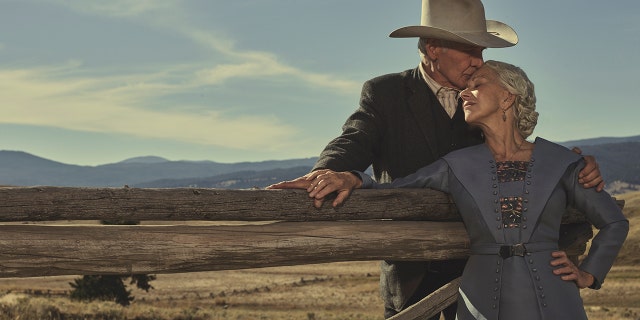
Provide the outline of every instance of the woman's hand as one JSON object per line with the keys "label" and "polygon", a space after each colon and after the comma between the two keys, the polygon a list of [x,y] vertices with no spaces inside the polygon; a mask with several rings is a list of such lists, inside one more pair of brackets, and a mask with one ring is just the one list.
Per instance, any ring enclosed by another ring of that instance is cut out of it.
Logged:
{"label": "woman's hand", "polygon": [[554,259],[550,262],[551,266],[558,267],[552,271],[556,275],[560,275],[562,280],[569,281],[574,281],[579,288],[582,289],[590,286],[594,283],[595,279],[591,274],[581,270],[570,260],[564,251],[555,251],[551,254]]}

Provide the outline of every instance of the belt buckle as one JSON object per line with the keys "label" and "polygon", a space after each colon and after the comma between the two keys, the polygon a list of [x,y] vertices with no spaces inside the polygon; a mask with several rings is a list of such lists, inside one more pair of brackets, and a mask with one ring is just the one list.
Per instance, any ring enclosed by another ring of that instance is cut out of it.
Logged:
{"label": "belt buckle", "polygon": [[500,256],[504,259],[514,256],[519,256],[523,257],[525,255],[526,251],[524,244],[520,243],[518,244],[507,246],[508,245],[502,246],[501,245],[499,252],[499,256]]}
{"label": "belt buckle", "polygon": [[512,247],[513,253],[512,255],[520,256],[522,257],[525,255],[526,251],[524,244],[520,243],[513,246]]}

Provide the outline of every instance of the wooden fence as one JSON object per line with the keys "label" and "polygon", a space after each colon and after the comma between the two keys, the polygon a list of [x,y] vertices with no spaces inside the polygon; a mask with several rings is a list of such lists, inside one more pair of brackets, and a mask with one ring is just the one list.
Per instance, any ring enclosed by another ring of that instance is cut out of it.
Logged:
{"label": "wooden fence", "polygon": [[[67,275],[112,274],[155,274],[238,269],[349,261],[386,260],[443,260],[467,257],[469,248],[469,241],[455,206],[447,194],[429,189],[356,190],[344,206],[333,209],[328,202],[322,209],[315,209],[303,190],[236,190],[183,188],[171,189],[38,187],[2,187],[0,191],[0,278]],[[586,242],[592,237],[591,228],[585,229],[582,214],[569,210],[563,220],[569,242],[562,244],[574,257],[584,252]],[[105,225],[82,223],[83,220],[154,221],[138,225]],[[186,225],[177,221],[199,221]]]}

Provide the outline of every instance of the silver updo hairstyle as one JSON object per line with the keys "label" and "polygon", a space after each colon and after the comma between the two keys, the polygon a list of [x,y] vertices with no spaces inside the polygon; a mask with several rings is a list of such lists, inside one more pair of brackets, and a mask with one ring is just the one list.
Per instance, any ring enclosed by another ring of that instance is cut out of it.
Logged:
{"label": "silver updo hairstyle", "polygon": [[500,82],[508,91],[516,96],[513,107],[515,118],[515,126],[524,139],[531,135],[537,123],[539,113],[535,111],[536,107],[536,98],[534,89],[534,85],[529,79],[524,71],[519,67],[503,62],[490,60],[485,62],[484,66],[486,66],[493,70],[498,76]]}

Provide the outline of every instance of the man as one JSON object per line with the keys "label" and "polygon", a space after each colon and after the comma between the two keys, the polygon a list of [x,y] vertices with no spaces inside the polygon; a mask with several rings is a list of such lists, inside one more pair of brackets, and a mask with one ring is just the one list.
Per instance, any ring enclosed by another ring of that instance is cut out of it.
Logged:
{"label": "man", "polygon": [[[517,34],[506,24],[496,21],[486,20],[483,6],[480,0],[423,0],[421,25],[401,28],[391,33],[390,37],[418,37],[422,63],[417,68],[398,73],[385,75],[369,80],[364,84],[359,107],[347,120],[343,127],[343,133],[329,143],[321,154],[311,173],[295,180],[275,185],[270,188],[308,188],[312,179],[320,183],[326,170],[341,171],[359,170],[363,171],[371,165],[375,179],[379,182],[389,182],[396,178],[405,176],[454,150],[481,143],[482,139],[480,132],[469,127],[464,120],[464,113],[458,100],[458,92],[465,88],[470,77],[483,63],[482,51],[486,48],[497,48],[513,46],[518,42]],[[391,317],[462,274],[465,260],[423,262],[385,261],[381,263],[380,289],[385,306],[385,318]],[[602,189],[602,180],[593,158],[588,158],[589,165],[581,173],[586,187],[596,186]],[[444,311],[445,319],[455,319],[455,304]],[[314,199],[315,205],[320,207],[324,199]]]}

